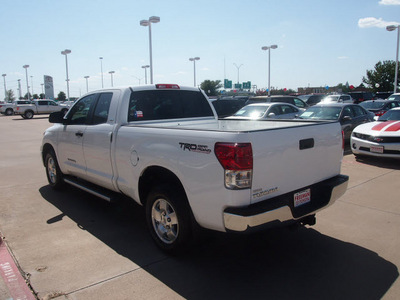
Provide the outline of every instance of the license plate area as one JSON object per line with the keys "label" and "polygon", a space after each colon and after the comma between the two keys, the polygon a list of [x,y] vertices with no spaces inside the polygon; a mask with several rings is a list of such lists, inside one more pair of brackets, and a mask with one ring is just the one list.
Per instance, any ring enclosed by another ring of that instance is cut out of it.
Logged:
{"label": "license plate area", "polygon": [[294,194],[294,206],[295,208],[310,202],[311,200],[311,190],[309,187],[308,189],[298,192]]}
{"label": "license plate area", "polygon": [[382,146],[371,146],[370,148],[370,152],[379,153],[383,153],[384,151],[384,147]]}

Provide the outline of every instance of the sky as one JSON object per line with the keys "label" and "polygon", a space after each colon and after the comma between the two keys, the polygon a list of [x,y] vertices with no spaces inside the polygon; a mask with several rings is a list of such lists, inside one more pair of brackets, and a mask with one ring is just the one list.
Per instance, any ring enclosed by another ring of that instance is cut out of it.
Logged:
{"label": "sky", "polygon": [[[0,85],[0,100],[4,97],[4,78],[7,90],[12,89],[18,97],[18,79],[21,80],[22,96],[27,93],[26,72],[23,66],[28,65],[28,81],[30,92],[41,94],[44,74],[53,77],[55,96],[61,91],[67,93],[65,56],[60,52],[70,48],[68,56],[69,89],[71,97],[80,97],[87,92],[85,75],[87,79],[89,91],[100,89],[102,85],[102,66],[104,88],[111,88],[111,76],[108,71],[113,71],[113,86],[135,86],[145,83],[145,73],[150,84],[150,71],[141,67],[149,64],[149,27],[140,26],[140,21],[155,16],[160,17],[160,22],[151,25],[154,83],[174,83],[184,86],[194,86],[194,63],[188,58],[201,57],[196,62],[196,86],[205,80],[230,80],[234,83],[250,82],[259,89],[268,88],[268,66],[270,67],[270,85],[275,88],[296,89],[300,87],[317,87],[334,86],[340,83],[358,86],[368,70],[372,70],[378,61],[396,60],[397,31],[387,32],[386,25],[400,25],[400,0],[250,0],[246,1],[230,0],[145,0],[83,0],[0,0],[1,39],[0,56],[0,74],[5,74]],[[268,53],[260,48],[277,44],[277,49],[270,50],[270,65],[268,65]]]}

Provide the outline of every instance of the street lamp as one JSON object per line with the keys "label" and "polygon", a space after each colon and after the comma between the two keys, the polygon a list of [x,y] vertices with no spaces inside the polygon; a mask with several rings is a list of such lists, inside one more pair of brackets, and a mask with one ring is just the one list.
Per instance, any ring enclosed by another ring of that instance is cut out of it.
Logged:
{"label": "street lamp", "polygon": [[23,68],[25,68],[26,72],[26,76],[27,92],[27,97],[28,101],[30,99],[29,94],[29,88],[28,77],[28,73],[27,69],[29,68],[29,65],[24,65]]}
{"label": "street lamp", "polygon": [[88,93],[88,78],[91,76],[84,76],[84,77],[86,80],[86,87]]}
{"label": "street lamp", "polygon": [[194,87],[196,87],[196,66],[195,62],[196,60],[200,60],[200,57],[196,57],[192,58],[189,58],[189,61],[193,61],[194,69]]}
{"label": "street lamp", "polygon": [[6,75],[7,74],[2,74],[4,82],[5,97],[4,99],[6,103],[7,96],[6,81],[5,79]]}
{"label": "street lamp", "polygon": [[391,26],[387,26],[386,29],[388,31],[393,31],[397,29],[398,33],[397,40],[396,60],[395,69],[395,74],[394,89],[394,93],[398,92],[397,91],[398,81],[398,61],[399,49],[400,31],[400,25],[389,25]]}
{"label": "street lamp", "polygon": [[41,84],[42,90],[42,94],[45,99],[44,94],[45,96],[44,89],[44,84],[43,83]]}
{"label": "street lamp", "polygon": [[114,75],[115,71],[109,71],[109,73],[111,76],[111,85],[113,88],[113,73]]}
{"label": "street lamp", "polygon": [[32,98],[34,94],[33,85],[33,77],[31,74],[30,79],[31,77],[31,84],[32,96]]}
{"label": "street lamp", "polygon": [[270,51],[271,49],[275,49],[279,47],[276,45],[272,45],[270,46],[264,46],[260,49],[264,50],[268,50],[268,96],[270,96]]}
{"label": "street lamp", "polygon": [[103,75],[103,67],[102,63],[103,57],[99,57],[101,64],[101,76],[102,88],[104,88]]}
{"label": "street lamp", "polygon": [[242,64],[239,66],[237,66],[238,65],[234,63],[235,67],[236,65],[237,70],[238,74],[237,82],[239,85],[239,70],[242,65],[243,67],[243,64]]}
{"label": "street lamp", "polygon": [[151,67],[149,65],[145,65],[141,67],[145,69],[145,84],[147,84],[147,68]]}
{"label": "street lamp", "polygon": [[19,99],[22,99],[21,82],[21,79],[18,79],[18,87],[19,95]]}
{"label": "street lamp", "polygon": [[67,55],[71,53],[71,50],[67,49],[63,50],[65,51],[61,51],[61,54],[64,55],[65,55],[66,67],[66,73],[67,89],[67,98],[68,102],[70,100],[69,89],[69,83],[68,68],[68,64]]}
{"label": "street lamp", "polygon": [[149,28],[149,43],[150,61],[150,83],[153,84],[153,72],[152,53],[152,47],[151,28],[151,23],[156,23],[160,22],[160,17],[155,16],[151,16],[148,20],[141,20],[140,23],[141,26],[148,26]]}

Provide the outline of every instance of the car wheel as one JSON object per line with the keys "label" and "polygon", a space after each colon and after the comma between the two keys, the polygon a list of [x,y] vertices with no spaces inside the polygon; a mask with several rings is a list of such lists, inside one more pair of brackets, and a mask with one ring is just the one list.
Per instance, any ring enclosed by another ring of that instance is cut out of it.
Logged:
{"label": "car wheel", "polygon": [[60,189],[64,186],[63,175],[59,167],[54,151],[50,150],[52,151],[47,152],[45,156],[45,165],[47,178],[50,185],[52,187],[55,189]]}
{"label": "car wheel", "polygon": [[34,113],[30,110],[29,110],[25,112],[24,115],[26,119],[32,119],[34,115]]}
{"label": "car wheel", "polygon": [[148,194],[146,205],[146,221],[152,237],[156,244],[164,251],[171,254],[181,253],[188,246],[191,239],[191,215],[189,206],[185,195],[183,191],[179,189],[175,189],[174,186],[165,184],[156,187]]}
{"label": "car wheel", "polygon": [[5,115],[9,116],[12,115],[13,115],[14,112],[13,109],[9,108],[7,110],[6,108]]}

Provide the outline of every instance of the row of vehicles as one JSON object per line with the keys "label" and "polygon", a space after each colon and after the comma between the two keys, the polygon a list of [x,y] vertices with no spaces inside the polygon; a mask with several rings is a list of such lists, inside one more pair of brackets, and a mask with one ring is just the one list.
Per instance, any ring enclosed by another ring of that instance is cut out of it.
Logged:
{"label": "row of vehicles", "polygon": [[[358,156],[366,155],[396,157],[400,158],[400,124],[400,102],[400,94],[396,93],[390,95],[387,99],[369,100],[363,101],[358,104],[353,103],[349,95],[333,95],[325,96],[325,99],[316,104],[309,106],[299,98],[291,96],[252,97],[247,100],[242,107],[230,116],[225,117],[229,119],[246,119],[250,120],[271,119],[292,119],[315,120],[325,120],[338,121],[341,125],[345,141],[350,144],[354,154]],[[389,143],[387,146],[379,143]],[[217,100],[212,103],[216,106]],[[376,126],[375,122],[381,124]],[[392,126],[385,127],[385,124]],[[369,148],[365,146],[371,144]]]}

